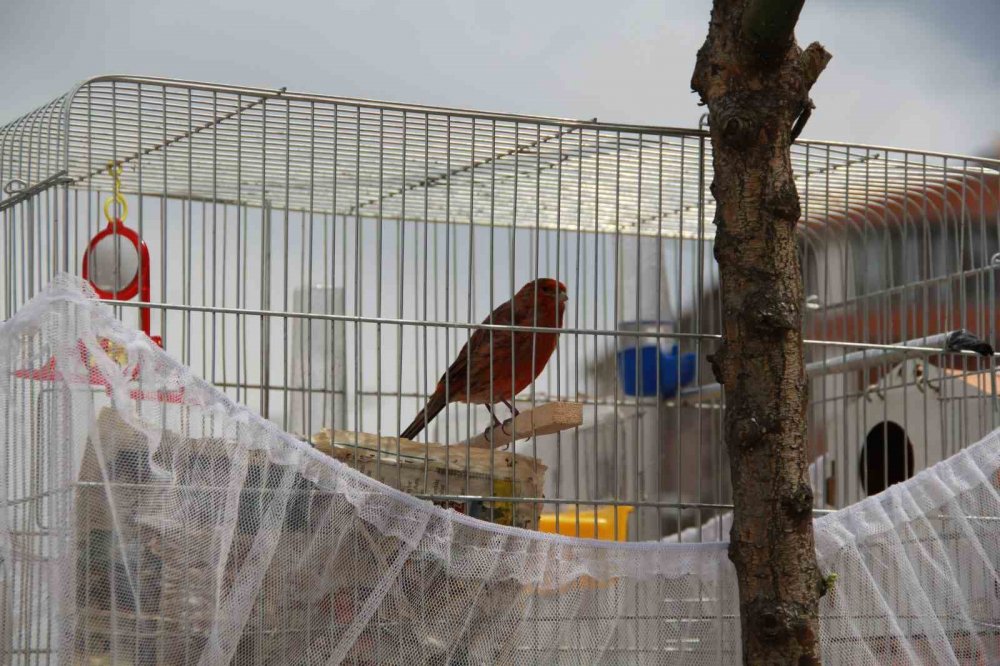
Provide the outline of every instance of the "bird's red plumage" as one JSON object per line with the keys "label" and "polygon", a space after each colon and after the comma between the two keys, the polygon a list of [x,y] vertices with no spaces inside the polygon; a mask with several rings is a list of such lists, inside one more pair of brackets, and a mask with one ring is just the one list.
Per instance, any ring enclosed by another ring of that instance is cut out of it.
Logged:
{"label": "bird's red plumage", "polygon": [[[439,381],[427,405],[401,436],[412,439],[448,402],[462,402],[490,405],[509,400],[529,386],[542,371],[557,346],[558,333],[477,329]],[[499,326],[532,327],[558,329],[562,327],[566,296],[566,286],[556,280],[544,278],[526,284],[511,300],[496,308],[482,323]]]}

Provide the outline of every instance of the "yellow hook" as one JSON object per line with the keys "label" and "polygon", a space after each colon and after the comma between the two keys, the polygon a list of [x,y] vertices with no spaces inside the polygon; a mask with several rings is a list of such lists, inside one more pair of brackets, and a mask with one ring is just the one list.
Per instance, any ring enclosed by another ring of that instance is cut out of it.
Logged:
{"label": "yellow hook", "polygon": [[122,166],[113,162],[108,162],[108,169],[113,178],[113,196],[108,197],[104,203],[104,214],[109,223],[113,224],[116,220],[112,216],[110,209],[111,203],[118,202],[120,209],[120,215],[117,219],[123,223],[128,213],[128,207],[127,202],[121,193],[121,183],[120,176],[122,172]]}

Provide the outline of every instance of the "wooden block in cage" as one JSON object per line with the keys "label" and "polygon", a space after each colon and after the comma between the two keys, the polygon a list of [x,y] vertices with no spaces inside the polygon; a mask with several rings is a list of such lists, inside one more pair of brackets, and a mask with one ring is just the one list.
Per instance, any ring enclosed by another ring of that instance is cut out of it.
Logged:
{"label": "wooden block in cage", "polygon": [[[448,446],[434,443],[420,443],[405,439],[324,428],[311,438],[313,445],[320,451],[390,486],[410,494],[422,496],[464,496],[526,498],[542,498],[546,466],[536,458],[507,451],[498,451],[456,444]],[[541,509],[540,503],[486,501],[477,516],[499,523],[535,529]],[[440,502],[449,506],[454,503]]]}

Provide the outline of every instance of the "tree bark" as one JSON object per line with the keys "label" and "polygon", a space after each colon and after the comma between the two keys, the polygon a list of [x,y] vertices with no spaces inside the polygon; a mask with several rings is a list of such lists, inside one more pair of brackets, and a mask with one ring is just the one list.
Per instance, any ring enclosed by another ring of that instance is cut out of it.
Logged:
{"label": "tree bark", "polygon": [[802,51],[792,33],[804,0],[714,0],[708,36],[698,55],[691,85],[708,107],[715,174],[711,189],[717,203],[715,253],[720,271],[724,320],[722,346],[710,359],[716,378],[726,389],[725,439],[730,458],[735,510],[729,554],[738,574],[744,663],[751,664],[819,664],[818,603],[824,587],[816,561],[812,523],[813,494],[808,479],[805,453],[807,392],[802,339],[803,290],[795,228],[801,211],[790,162],[790,145],[813,110],[808,92],[831,57],[817,42]]}

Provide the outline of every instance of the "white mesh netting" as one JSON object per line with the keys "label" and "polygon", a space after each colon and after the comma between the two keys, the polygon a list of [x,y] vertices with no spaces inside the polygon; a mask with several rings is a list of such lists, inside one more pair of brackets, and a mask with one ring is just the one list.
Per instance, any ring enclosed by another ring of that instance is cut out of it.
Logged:
{"label": "white mesh netting", "polygon": [[[3,433],[0,481],[0,661],[139,664],[712,664],[740,662],[736,579],[724,544],[608,543],[560,537],[483,523],[397,492],[321,454],[230,400],[120,322],[75,279],[62,277],[0,328],[0,360]],[[820,568],[839,577],[821,604],[824,663],[994,663],[1000,660],[1000,545],[997,434],[872,499],[816,521]]]}

